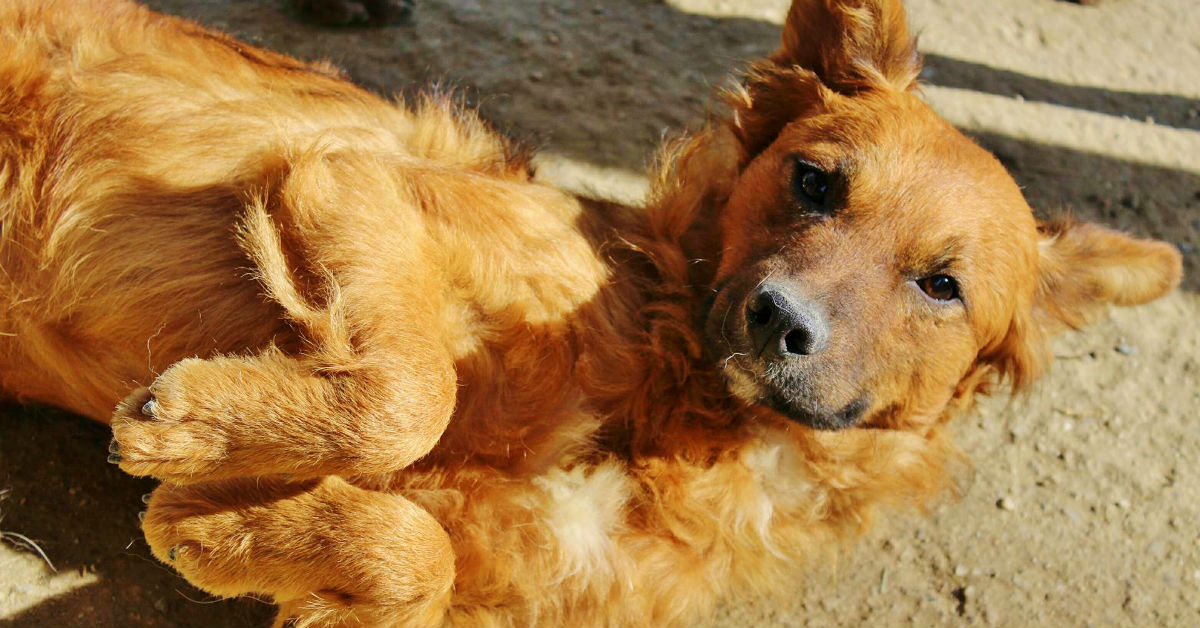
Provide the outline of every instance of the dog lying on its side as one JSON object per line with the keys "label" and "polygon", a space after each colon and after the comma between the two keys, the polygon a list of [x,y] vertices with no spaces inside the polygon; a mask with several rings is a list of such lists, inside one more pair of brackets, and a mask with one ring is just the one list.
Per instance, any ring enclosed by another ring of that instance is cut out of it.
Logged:
{"label": "dog lying on its side", "polygon": [[920,64],[898,0],[795,0],[777,53],[753,65],[706,131],[666,147],[645,209],[592,201],[535,183],[525,155],[473,116],[430,97],[411,110],[355,88],[329,66],[304,64],[121,0],[7,0],[0,9],[0,263],[0,384],[8,397],[54,404],[113,424],[112,460],[130,473],[161,478],[142,526],[154,553],[199,587],[219,595],[268,594],[281,605],[281,624],[644,625],[689,622],[722,596],[787,588],[794,565],[866,526],[878,505],[920,505],[943,491],[956,451],[942,426],[976,394],[1003,380],[1024,387],[1046,366],[1046,337],[1109,304],[1142,304],[1173,289],[1182,271],[1174,248],[1086,224],[1038,223],[1001,164],[933,113],[913,92]]}

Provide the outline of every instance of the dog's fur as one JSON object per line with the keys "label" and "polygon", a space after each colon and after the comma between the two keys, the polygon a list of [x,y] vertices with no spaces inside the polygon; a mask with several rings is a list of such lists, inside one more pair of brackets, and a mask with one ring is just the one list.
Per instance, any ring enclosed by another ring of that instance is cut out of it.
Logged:
{"label": "dog's fur", "polygon": [[[721,596],[787,588],[791,569],[865,527],[880,504],[918,507],[945,491],[956,454],[943,425],[977,393],[1004,379],[1021,388],[1044,368],[1047,336],[1109,303],[1138,304],[1167,293],[1180,279],[1180,257],[1171,247],[1079,223],[1036,224],[1016,185],[993,158],[932,113],[913,93],[919,63],[898,0],[795,0],[778,53],[753,65],[704,132],[666,147],[645,209],[581,199],[533,182],[525,155],[474,117],[432,96],[406,109],[348,84],[332,67],[299,63],[120,0],[7,0],[0,10],[0,203],[0,383],[11,398],[55,404],[107,422],[115,405],[113,460],[130,473],[165,479],[150,501],[143,528],[155,554],[202,588],[220,595],[270,594],[298,624],[669,625],[695,618]],[[773,286],[803,307],[821,345],[803,355],[756,347],[748,330],[763,286]],[[801,167],[829,172],[828,203],[797,197]],[[930,295],[926,279],[941,273],[958,281],[953,299]]]}

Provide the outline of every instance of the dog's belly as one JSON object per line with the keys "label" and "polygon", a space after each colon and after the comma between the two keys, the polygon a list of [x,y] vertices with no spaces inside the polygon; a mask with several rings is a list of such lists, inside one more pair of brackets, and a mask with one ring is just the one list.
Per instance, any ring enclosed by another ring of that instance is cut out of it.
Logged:
{"label": "dog's belly", "polygon": [[147,212],[123,208],[73,229],[66,218],[56,232],[61,248],[37,250],[23,256],[10,249],[4,260],[7,274],[3,288],[4,307],[0,312],[0,384],[7,396],[60,406],[105,422],[116,403],[135,387],[147,385],[170,364],[187,357],[253,350],[272,341],[286,348],[294,344],[293,333],[283,324],[278,309],[261,297],[261,288],[246,276],[248,263],[232,237],[229,216],[193,214],[179,217],[139,216]]}
{"label": "dog's belly", "polygon": [[[289,134],[323,134],[317,102],[358,112],[367,96],[289,95],[286,75],[310,76],[332,92],[339,84],[315,69],[271,57],[256,60],[257,72],[246,72],[236,46],[191,27],[146,17],[135,4],[103,3],[65,10],[39,2],[4,2],[0,10],[0,110],[0,397],[55,404],[106,422],[117,401],[179,359],[225,352],[246,353],[271,342],[287,349],[296,337],[250,275],[251,264],[233,235],[249,193],[262,189],[272,153]],[[145,31],[94,28],[97,22],[148,19]],[[156,29],[184,29],[191,37],[154,37]],[[21,25],[35,23],[45,36],[28,36]]]}

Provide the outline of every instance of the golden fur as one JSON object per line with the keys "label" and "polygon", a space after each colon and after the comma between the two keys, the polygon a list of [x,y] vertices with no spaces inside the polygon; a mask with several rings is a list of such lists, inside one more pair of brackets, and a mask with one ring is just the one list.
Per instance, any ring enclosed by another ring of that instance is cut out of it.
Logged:
{"label": "golden fur", "polygon": [[[1048,334],[1083,324],[1096,308],[1145,302],[1169,291],[1179,281],[1179,256],[1171,247],[1088,225],[1035,223],[1017,188],[996,161],[932,113],[913,93],[919,65],[898,0],[795,0],[778,53],[755,64],[704,131],[666,147],[645,209],[581,199],[534,182],[525,155],[474,117],[433,96],[406,108],[357,89],[329,66],[300,63],[121,0],[7,0],[0,10],[0,263],[0,385],[11,398],[55,404],[113,424],[113,460],[130,473],[164,479],[150,501],[143,528],[155,554],[199,587],[220,595],[267,594],[281,604],[280,620],[304,625],[659,625],[691,622],[721,597],[787,588],[792,570],[864,528],[880,505],[918,508],[945,491],[957,454],[942,426],[976,394],[1004,377],[1022,387],[1044,368]],[[813,410],[777,411],[767,402],[775,372],[736,351],[744,293],[770,278],[800,287],[826,310],[834,335],[826,361],[800,379]],[[835,216],[797,215],[785,171],[798,155],[849,180]],[[957,273],[966,294],[960,303],[928,301],[908,279],[929,271]],[[826,408],[855,408],[857,425],[833,432],[805,425]]]}

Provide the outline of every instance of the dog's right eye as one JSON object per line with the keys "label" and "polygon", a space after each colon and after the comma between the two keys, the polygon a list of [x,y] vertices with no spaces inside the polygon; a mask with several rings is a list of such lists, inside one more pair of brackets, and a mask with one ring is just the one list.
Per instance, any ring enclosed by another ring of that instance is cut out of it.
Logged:
{"label": "dog's right eye", "polygon": [[792,179],[792,187],[793,195],[804,204],[823,208],[829,191],[829,174],[809,163],[797,160]]}
{"label": "dog's right eye", "polygon": [[943,274],[937,274],[922,278],[917,281],[918,286],[930,297],[938,301],[949,301],[960,298],[959,288],[957,282],[950,276]]}

